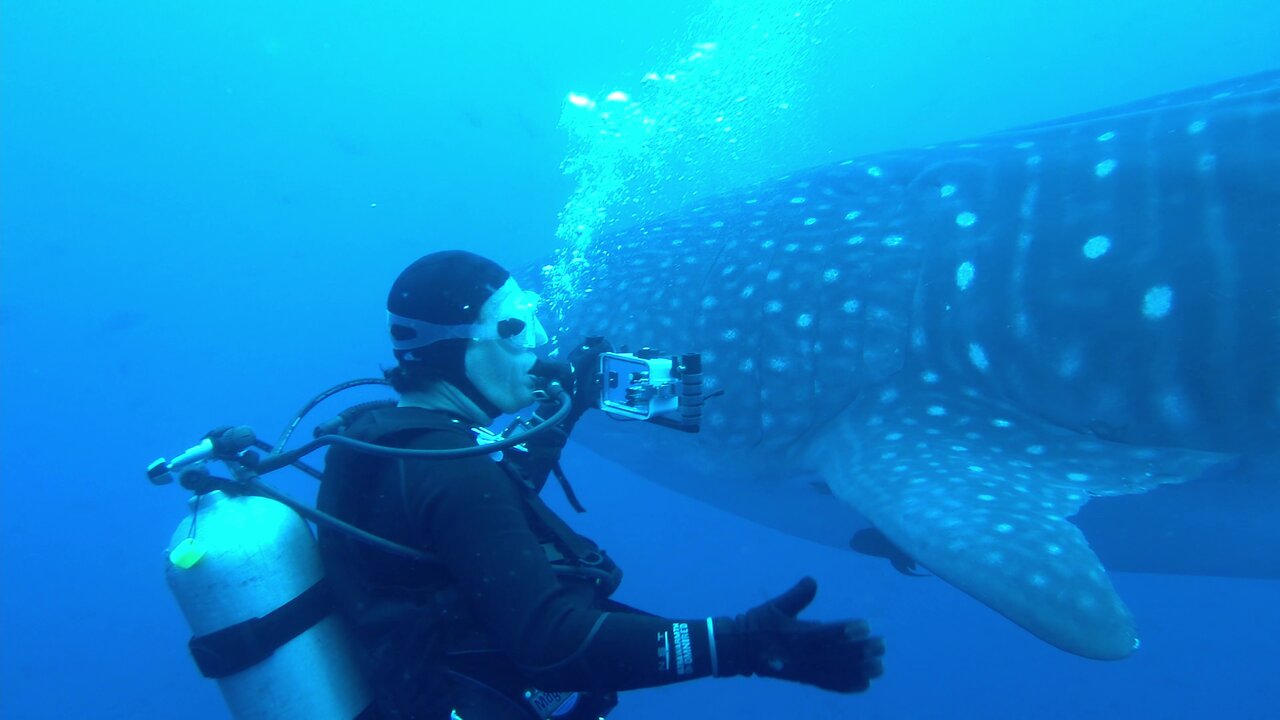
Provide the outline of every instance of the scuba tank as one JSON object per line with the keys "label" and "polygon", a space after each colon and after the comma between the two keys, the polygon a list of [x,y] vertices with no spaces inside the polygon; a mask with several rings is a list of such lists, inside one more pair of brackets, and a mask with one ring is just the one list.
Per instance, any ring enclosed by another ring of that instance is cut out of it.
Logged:
{"label": "scuba tank", "polygon": [[166,565],[166,579],[194,634],[189,647],[204,676],[214,678],[235,720],[297,719],[318,720],[353,720],[365,710],[371,698],[355,660],[345,626],[332,609],[323,580],[323,567],[310,529],[300,516],[277,501],[252,495],[233,496],[218,490],[191,498],[193,512],[180,523],[173,536]]}

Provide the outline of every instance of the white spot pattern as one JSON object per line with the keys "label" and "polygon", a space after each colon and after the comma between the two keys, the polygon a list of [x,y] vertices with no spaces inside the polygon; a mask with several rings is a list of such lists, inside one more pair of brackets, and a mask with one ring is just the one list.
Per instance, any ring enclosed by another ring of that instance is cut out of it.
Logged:
{"label": "white spot pattern", "polygon": [[970,343],[969,348],[969,358],[974,367],[981,371],[985,371],[989,369],[990,365],[989,360],[983,347],[977,343]]}
{"label": "white spot pattern", "polygon": [[1171,287],[1164,285],[1151,287],[1144,295],[1142,309],[1143,315],[1149,319],[1161,319],[1168,315],[1172,308],[1174,294]]}
{"label": "white spot pattern", "polygon": [[1107,253],[1111,247],[1111,241],[1106,235],[1098,235],[1089,239],[1084,245],[1082,251],[1087,258],[1093,260],[1101,257]]}

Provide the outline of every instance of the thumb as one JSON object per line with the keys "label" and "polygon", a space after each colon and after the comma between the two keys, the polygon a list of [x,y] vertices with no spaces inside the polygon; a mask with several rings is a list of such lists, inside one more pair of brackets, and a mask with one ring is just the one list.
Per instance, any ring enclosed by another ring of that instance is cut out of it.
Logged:
{"label": "thumb", "polygon": [[816,595],[817,589],[817,582],[812,577],[804,577],[793,587],[770,602],[775,609],[787,616],[793,618],[801,611],[810,604]]}

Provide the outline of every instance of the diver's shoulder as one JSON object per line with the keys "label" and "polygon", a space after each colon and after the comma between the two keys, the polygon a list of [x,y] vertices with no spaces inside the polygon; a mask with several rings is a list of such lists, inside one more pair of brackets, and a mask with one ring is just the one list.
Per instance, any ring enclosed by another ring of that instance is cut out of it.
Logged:
{"label": "diver's shoulder", "polygon": [[363,441],[400,447],[429,449],[466,447],[475,443],[470,424],[450,413],[413,406],[393,406],[370,410],[362,414],[346,431],[346,436]]}

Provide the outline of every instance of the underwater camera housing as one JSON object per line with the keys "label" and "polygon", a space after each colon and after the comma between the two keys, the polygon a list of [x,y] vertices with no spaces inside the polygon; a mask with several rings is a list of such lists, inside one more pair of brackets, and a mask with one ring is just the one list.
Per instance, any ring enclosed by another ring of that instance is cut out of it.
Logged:
{"label": "underwater camera housing", "polygon": [[642,420],[691,433],[699,432],[704,397],[700,354],[666,355],[650,348],[644,348],[635,353],[607,352],[600,355],[601,392],[600,407],[607,414],[619,419]]}

